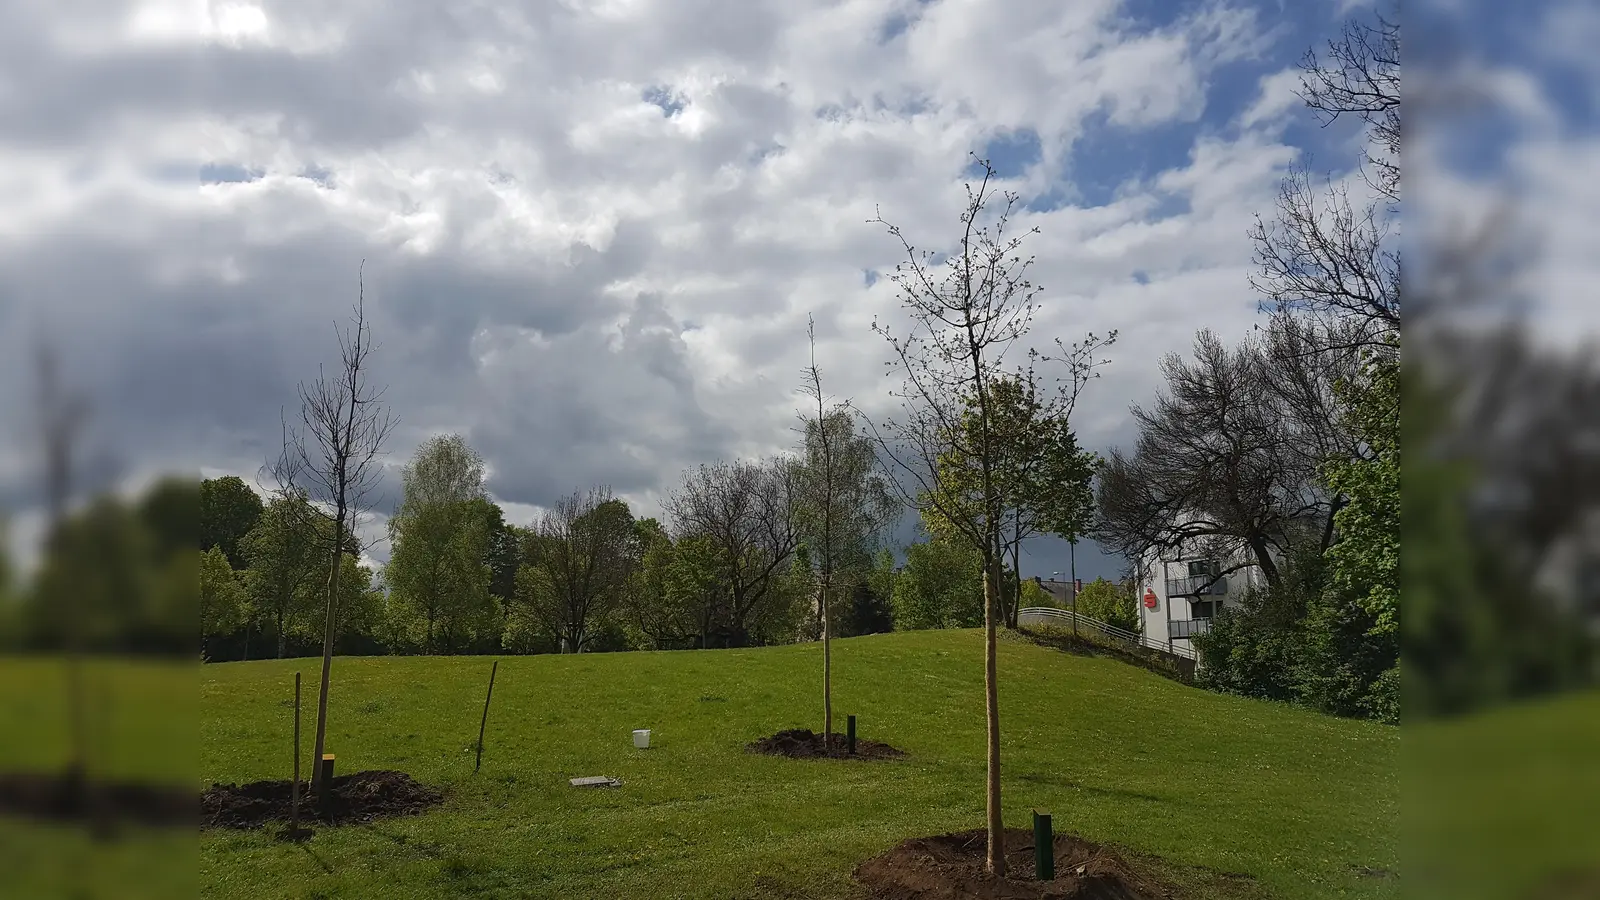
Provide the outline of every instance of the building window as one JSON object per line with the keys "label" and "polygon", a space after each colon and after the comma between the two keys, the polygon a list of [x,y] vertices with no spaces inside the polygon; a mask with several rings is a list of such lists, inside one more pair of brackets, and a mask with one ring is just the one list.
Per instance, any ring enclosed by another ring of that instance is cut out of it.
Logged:
{"label": "building window", "polygon": [[1222,605],[1221,601],[1197,601],[1190,601],[1191,613],[1191,618],[1208,620],[1213,618],[1216,612],[1220,611]]}

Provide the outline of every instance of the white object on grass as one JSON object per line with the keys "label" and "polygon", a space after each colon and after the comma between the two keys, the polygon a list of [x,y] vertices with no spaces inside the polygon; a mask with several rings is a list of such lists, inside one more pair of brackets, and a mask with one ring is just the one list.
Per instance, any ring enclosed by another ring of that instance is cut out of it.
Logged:
{"label": "white object on grass", "polygon": [[640,729],[632,732],[635,747],[641,749],[645,749],[649,747],[651,730],[647,729]]}
{"label": "white object on grass", "polygon": [[578,777],[570,779],[570,784],[575,787],[590,787],[617,786],[621,784],[621,780],[610,776],[589,776],[585,777]]}

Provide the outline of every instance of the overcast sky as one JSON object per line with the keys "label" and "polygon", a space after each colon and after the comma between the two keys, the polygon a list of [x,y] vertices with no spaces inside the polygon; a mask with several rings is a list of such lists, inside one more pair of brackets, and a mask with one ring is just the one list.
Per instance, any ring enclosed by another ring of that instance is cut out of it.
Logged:
{"label": "overcast sky", "polygon": [[[0,5],[0,324],[8,350],[0,364],[0,484],[24,534],[36,501],[24,343],[49,334],[94,403],[86,477],[107,480],[175,470],[253,475],[277,445],[280,408],[295,404],[295,384],[337,358],[332,324],[350,311],[363,258],[367,309],[379,347],[374,371],[401,423],[391,442],[392,473],[374,499],[381,515],[399,499],[397,468],[428,435],[458,431],[487,458],[490,490],[515,522],[578,487],[607,483],[647,516],[689,465],[792,448],[807,314],[817,319],[819,360],[829,390],[872,412],[888,409],[885,343],[868,329],[874,317],[896,321],[898,301],[887,279],[900,246],[869,220],[878,208],[920,247],[946,248],[956,235],[969,150],[989,156],[1022,200],[1043,305],[1031,338],[1039,347],[1117,329],[1121,337],[1075,421],[1085,445],[1099,450],[1131,440],[1128,405],[1151,399],[1162,354],[1185,350],[1202,326],[1238,339],[1258,321],[1246,231],[1296,160],[1339,179],[1350,176],[1360,140],[1353,127],[1320,128],[1294,96],[1297,60],[1361,3],[841,0],[436,2],[432,0],[118,3],[107,0],[16,0]],[[1600,144],[1559,124],[1586,101],[1592,118],[1600,19],[1577,2],[1529,19],[1528,45],[1560,36],[1567,82],[1485,74],[1516,106],[1521,162],[1464,160],[1467,180],[1487,169],[1567,173],[1521,189],[1570,218],[1560,295],[1576,313],[1592,312],[1593,197],[1600,186]],[[1064,546],[1042,541],[1023,562],[1025,576],[1065,569]],[[1080,575],[1115,574],[1117,563],[1081,551]],[[1442,193],[1483,196],[1442,179]]]}

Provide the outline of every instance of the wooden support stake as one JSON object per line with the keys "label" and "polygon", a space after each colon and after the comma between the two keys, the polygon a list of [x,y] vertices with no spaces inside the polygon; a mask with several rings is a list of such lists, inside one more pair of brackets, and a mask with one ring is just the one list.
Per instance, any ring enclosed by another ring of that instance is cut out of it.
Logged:
{"label": "wooden support stake", "polygon": [[299,835],[300,787],[301,708],[301,672],[295,672],[294,705],[293,777],[291,788],[291,814],[290,837],[296,839]]}
{"label": "wooden support stake", "polygon": [[486,724],[498,663],[497,659],[493,664],[482,719],[480,723],[480,733],[478,739],[475,765],[474,770],[475,774],[480,770]]}
{"label": "wooden support stake", "polygon": [[334,776],[335,755],[330,753],[324,753],[319,762],[319,770],[316,775],[319,811],[325,816],[331,816],[331,782]]}
{"label": "wooden support stake", "polygon": [[1036,876],[1038,880],[1049,881],[1054,879],[1053,834],[1051,816],[1048,812],[1033,811]]}
{"label": "wooden support stake", "polygon": [[847,752],[853,756],[856,751],[856,715],[849,715],[847,718]]}

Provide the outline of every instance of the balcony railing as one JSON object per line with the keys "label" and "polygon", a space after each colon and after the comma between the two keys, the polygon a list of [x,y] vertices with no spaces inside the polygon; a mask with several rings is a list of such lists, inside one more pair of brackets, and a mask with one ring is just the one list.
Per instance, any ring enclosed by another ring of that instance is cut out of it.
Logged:
{"label": "balcony railing", "polygon": [[1198,596],[1219,592],[1215,589],[1220,580],[1211,575],[1206,574],[1170,578],[1166,579],[1167,595],[1171,597]]}
{"label": "balcony railing", "polygon": [[1169,638],[1174,639],[1189,638],[1193,636],[1208,633],[1211,629],[1211,621],[1207,619],[1197,619],[1195,620],[1175,620],[1168,623]]}

